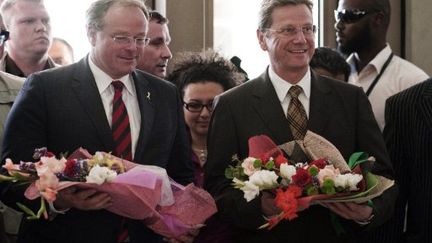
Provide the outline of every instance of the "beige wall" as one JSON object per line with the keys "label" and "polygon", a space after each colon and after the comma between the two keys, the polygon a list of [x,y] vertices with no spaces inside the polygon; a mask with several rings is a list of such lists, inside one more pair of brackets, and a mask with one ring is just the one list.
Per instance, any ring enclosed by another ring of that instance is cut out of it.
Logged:
{"label": "beige wall", "polygon": [[170,21],[169,28],[170,26],[170,32],[173,40],[170,48],[174,54],[180,51],[200,51],[204,48],[212,47],[213,43],[213,0],[166,0],[166,14]]}
{"label": "beige wall", "polygon": [[[432,7],[432,2],[429,0],[406,0],[406,9],[401,9],[401,0],[390,0],[392,7],[392,16],[387,38],[393,50],[397,55],[401,55],[401,24],[403,20],[401,18],[401,13],[405,11],[406,17],[405,58],[425,70],[428,74],[432,75],[432,62],[429,61],[429,52],[424,50],[432,50],[432,33],[429,21],[431,17]],[[171,46],[174,56],[180,51],[200,51],[204,48],[212,47],[213,43],[213,0],[166,0],[166,14],[170,21],[170,30],[173,41]],[[324,46],[336,47],[334,25],[334,17],[333,10],[337,8],[337,4],[338,0],[323,0],[324,4]]]}
{"label": "beige wall", "polygon": [[432,9],[432,2],[429,0],[407,0],[406,3],[407,10],[406,29],[406,58],[417,65],[430,75],[432,75],[432,62],[430,61],[432,56],[432,29],[431,25]]}

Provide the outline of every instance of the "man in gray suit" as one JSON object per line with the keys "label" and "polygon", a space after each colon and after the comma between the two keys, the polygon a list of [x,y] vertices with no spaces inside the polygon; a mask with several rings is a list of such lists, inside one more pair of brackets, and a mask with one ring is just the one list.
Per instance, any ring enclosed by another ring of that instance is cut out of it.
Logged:
{"label": "man in gray suit", "polygon": [[[294,85],[302,91],[298,98],[307,117],[307,129],[322,136],[335,145],[346,160],[353,152],[364,151],[375,157],[377,161],[372,172],[391,178],[393,173],[383,139],[372,112],[371,107],[363,91],[359,88],[342,82],[319,76],[310,70],[309,63],[315,48],[314,35],[317,28],[313,25],[312,12],[312,2],[308,0],[264,0],[261,6],[259,27],[257,31],[258,40],[262,49],[268,52],[270,60],[270,66],[262,75],[221,95],[216,105],[211,122],[208,143],[208,159],[205,170],[205,186],[217,200],[220,216],[236,226],[236,241],[251,242],[281,242],[285,241],[309,243],[316,242],[355,242],[357,234],[365,234],[365,231],[383,223],[391,215],[396,191],[392,188],[379,197],[373,200],[373,208],[366,204],[344,203],[336,203],[313,206],[299,213],[299,217],[291,221],[284,221],[271,230],[256,230],[259,226],[265,223],[263,216],[271,216],[278,213],[273,204],[273,196],[269,193],[261,193],[260,196],[249,202],[244,199],[242,191],[235,189],[224,175],[225,168],[232,164],[231,157],[236,154],[242,159],[248,156],[248,139],[253,136],[264,134],[270,137],[277,145],[293,140],[298,134],[293,128],[286,111],[293,99],[286,94]],[[333,227],[331,213],[335,213],[346,233],[339,235]]]}
{"label": "man in gray suit", "polygon": [[[9,157],[14,161],[30,161],[35,148],[46,147],[55,154],[71,152],[80,147],[86,148],[91,154],[97,151],[115,152],[115,142],[111,128],[113,106],[112,102],[115,91],[113,81],[119,81],[124,87],[120,94],[126,107],[130,125],[132,160],[137,163],[156,165],[166,168],[169,176],[180,183],[185,184],[193,181],[193,169],[190,158],[190,150],[184,122],[180,97],[174,85],[135,69],[137,60],[148,40],[146,36],[148,25],[148,12],[141,0],[98,0],[93,3],[87,12],[87,34],[92,47],[90,54],[77,63],[68,66],[33,74],[27,79],[10,113],[5,129],[2,161]],[[71,208],[66,214],[59,214],[51,221],[25,221],[20,230],[18,242],[87,242],[114,243],[121,228],[121,218],[103,209],[110,205],[110,195],[92,190],[72,189],[60,191],[54,204],[57,209]],[[152,233],[142,222],[127,220],[130,242],[160,242],[162,238]],[[1,199],[11,206],[24,200],[21,188],[10,185],[2,190]],[[31,205],[29,200],[24,202]]]}

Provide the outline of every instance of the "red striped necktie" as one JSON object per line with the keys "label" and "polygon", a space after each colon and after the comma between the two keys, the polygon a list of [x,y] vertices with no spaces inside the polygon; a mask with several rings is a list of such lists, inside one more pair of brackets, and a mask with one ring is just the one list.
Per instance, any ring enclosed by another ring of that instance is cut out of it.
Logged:
{"label": "red striped necktie", "polygon": [[115,91],[113,100],[112,121],[112,130],[114,145],[114,155],[127,160],[132,161],[132,148],[130,125],[127,110],[122,98],[122,92],[124,85],[121,81],[113,81],[112,84]]}

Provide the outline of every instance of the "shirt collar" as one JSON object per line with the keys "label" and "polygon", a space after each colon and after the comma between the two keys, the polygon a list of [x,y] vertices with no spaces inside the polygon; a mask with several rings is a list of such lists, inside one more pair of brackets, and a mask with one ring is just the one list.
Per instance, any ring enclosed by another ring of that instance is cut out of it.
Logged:
{"label": "shirt collar", "polygon": [[[3,54],[5,55],[4,58],[5,66],[4,68],[5,72],[21,77],[26,77],[22,70],[20,69],[16,63],[8,54]],[[50,57],[48,57],[48,58],[45,65],[43,69],[44,70],[56,67],[55,63],[54,63]]]}
{"label": "shirt collar", "polygon": [[[391,48],[389,44],[386,44],[386,47],[381,50],[367,65],[367,66],[371,65],[370,66],[374,67],[377,72],[380,72],[385,63],[391,54],[392,52]],[[358,55],[357,53],[353,53],[347,58],[347,62],[350,64],[352,72],[354,69],[356,72],[355,66],[356,58],[358,61]]]}
{"label": "shirt collar", "polygon": [[[285,98],[286,97],[289,90],[294,85],[285,80],[283,79],[274,72],[270,66],[269,68],[269,77],[276,91],[279,101],[280,99],[281,104]],[[295,85],[298,85],[302,88],[305,95],[308,100],[310,98],[311,86],[311,74],[310,69],[309,67],[307,71],[301,80],[296,84]]]}
{"label": "shirt collar", "polygon": [[[91,71],[92,72],[94,77],[100,94],[101,94],[110,86],[112,81],[114,81],[111,77],[97,66],[92,60],[90,56],[88,56],[88,60]],[[115,79],[122,82],[127,90],[129,94],[135,96],[136,93],[134,87],[131,80],[132,80],[131,76],[128,74],[119,79]]]}

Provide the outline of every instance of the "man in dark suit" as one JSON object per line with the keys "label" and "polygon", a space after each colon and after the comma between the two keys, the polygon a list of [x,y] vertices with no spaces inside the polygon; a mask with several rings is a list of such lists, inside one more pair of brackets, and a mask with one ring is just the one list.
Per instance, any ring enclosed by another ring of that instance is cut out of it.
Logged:
{"label": "man in dark suit", "polygon": [[432,179],[429,178],[432,173],[432,93],[432,79],[427,80],[389,98],[386,103],[385,115],[386,125],[384,129],[384,136],[390,156],[395,172],[395,178],[400,192],[395,205],[395,210],[393,216],[389,221],[379,228],[370,242],[391,243],[399,243],[432,242],[432,192]]}
{"label": "man in dark suit", "polygon": [[[87,12],[87,32],[92,48],[89,56],[72,65],[31,75],[26,81],[11,111],[6,124],[2,161],[9,157],[14,161],[30,161],[35,148],[46,147],[55,154],[71,152],[80,147],[84,147],[91,153],[98,151],[115,152],[115,143],[111,129],[111,122],[113,106],[112,102],[115,90],[111,82],[116,79],[124,85],[121,96],[126,108],[130,125],[132,160],[137,163],[156,165],[167,169],[168,175],[180,183],[185,184],[193,181],[193,169],[190,158],[190,150],[185,128],[180,97],[174,85],[150,75],[135,70],[137,59],[148,41],[146,37],[148,21],[148,12],[141,0],[98,0],[92,4]],[[71,208],[66,214],[58,214],[53,220],[25,221],[20,231],[19,242],[80,242],[102,243],[115,242],[121,227],[121,218],[103,209],[110,205],[110,195],[92,190],[80,190],[73,188],[58,192],[54,206],[58,209]],[[159,242],[161,238],[153,233],[139,221],[127,221],[130,242]],[[24,200],[20,188],[10,186],[2,189],[3,193],[1,200],[11,205]]]}
{"label": "man in dark suit", "polygon": [[[303,91],[298,97],[307,116],[307,128],[327,139],[335,145],[346,159],[354,152],[363,151],[375,157],[377,161],[372,172],[391,178],[393,173],[381,134],[372,113],[371,106],[362,90],[342,82],[318,76],[310,70],[309,62],[314,52],[314,37],[315,29],[312,18],[312,3],[307,0],[265,0],[261,6],[259,27],[257,34],[261,48],[269,53],[270,66],[261,76],[227,92],[219,97],[213,114],[208,141],[208,160],[206,164],[205,186],[216,199],[219,212],[222,217],[236,226],[237,242],[355,242],[357,234],[364,234],[369,229],[383,223],[391,215],[396,192],[394,188],[373,200],[373,208],[365,204],[345,203],[336,203],[313,206],[299,213],[299,217],[291,221],[284,221],[271,230],[256,230],[259,226],[265,223],[264,216],[272,216],[278,212],[273,205],[273,195],[261,192],[260,196],[249,202],[243,198],[243,192],[232,187],[230,180],[225,178],[224,171],[231,164],[232,155],[237,154],[241,159],[248,156],[248,139],[253,136],[264,134],[270,137],[277,145],[294,140],[293,132],[290,127],[292,123],[287,120],[287,109],[294,98],[287,97],[287,92],[293,85],[300,86]],[[331,212],[335,213],[346,233],[339,236],[333,226]]]}

